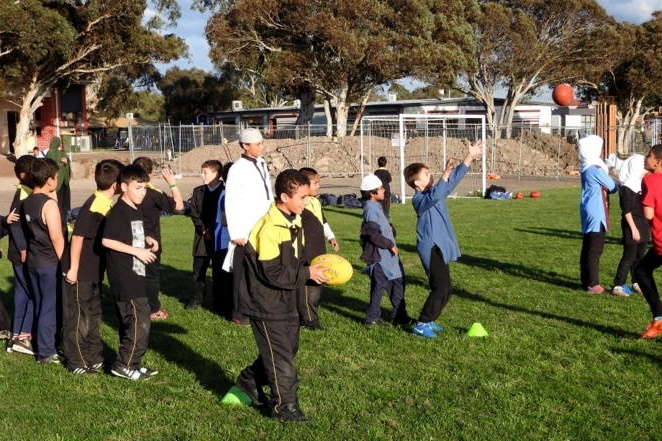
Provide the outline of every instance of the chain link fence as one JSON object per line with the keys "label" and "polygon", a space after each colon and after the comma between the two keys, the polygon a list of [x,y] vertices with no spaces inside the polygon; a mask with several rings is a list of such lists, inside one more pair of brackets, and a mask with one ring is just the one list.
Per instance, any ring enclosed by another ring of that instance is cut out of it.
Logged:
{"label": "chain link fence", "polygon": [[[364,130],[364,136],[356,135],[340,139],[326,137],[326,125],[258,127],[265,136],[265,156],[274,175],[286,168],[313,167],[324,176],[341,178],[358,176],[377,168],[377,157],[384,156],[393,175],[399,176],[398,126],[396,119]],[[523,124],[511,127],[512,137],[507,139],[495,137],[493,133],[504,133],[504,127],[486,129],[485,170],[489,181],[507,180],[519,182],[526,181],[575,181],[578,162],[575,146],[577,138],[594,132],[594,129],[580,129],[576,127],[552,127],[544,128]],[[223,162],[235,160],[241,152],[237,142],[241,131],[241,126],[223,124],[211,125],[176,125],[163,124],[151,126],[133,126],[126,142],[113,146],[118,149],[129,149],[134,156],[150,156],[159,163],[167,163],[184,175],[198,174],[200,164],[207,159],[219,159]],[[444,135],[444,128],[439,124],[422,125],[411,121],[407,126],[406,160],[426,163],[437,176],[441,172],[447,159],[462,160],[467,151],[462,139],[474,140],[479,138],[481,126],[467,122],[453,128],[453,136]],[[661,142],[660,120],[653,120],[637,126],[609,128],[605,133],[623,134],[621,157],[637,152],[644,153],[653,144]],[[466,188],[458,189],[458,194],[465,195],[482,188],[479,181],[467,179]],[[482,164],[475,163],[473,172],[482,173]],[[361,156],[362,143],[365,152]]]}

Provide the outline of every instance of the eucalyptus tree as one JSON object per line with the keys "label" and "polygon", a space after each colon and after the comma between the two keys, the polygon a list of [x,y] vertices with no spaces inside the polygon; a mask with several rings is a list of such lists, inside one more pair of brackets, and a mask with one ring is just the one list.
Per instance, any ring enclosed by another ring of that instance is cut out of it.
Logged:
{"label": "eucalyptus tree", "polygon": [[[531,0],[485,0],[480,2],[481,16],[475,28],[476,41],[474,62],[464,74],[467,85],[465,91],[483,102],[486,107],[489,121],[492,126],[507,126],[506,136],[509,137],[516,106],[524,99],[549,84],[570,80],[580,80],[592,72],[600,71],[610,63],[610,53],[606,42],[614,31],[614,22],[595,0],[567,0],[563,1]],[[505,90],[505,101],[501,112],[497,112],[494,103],[495,94],[500,89]]]}
{"label": "eucalyptus tree", "polygon": [[435,79],[451,81],[466,62],[466,56],[472,53],[474,43],[472,22],[478,15],[477,5],[474,1],[456,0],[247,0],[228,1],[199,0],[206,5],[218,8],[207,24],[207,37],[210,43],[212,60],[218,67],[229,63],[248,77],[267,84],[286,95],[300,98],[302,105],[301,112],[308,116],[316,94],[324,98],[332,110],[336,136],[345,137],[350,103],[359,103],[361,112],[375,87],[397,79],[413,76],[423,76],[434,71]]}
{"label": "eucalyptus tree", "polygon": [[168,62],[180,56],[186,50],[183,41],[171,34],[161,35],[158,31],[158,27],[177,18],[179,11],[177,2],[172,0],[156,0],[152,3],[157,9],[167,14],[164,19],[158,14],[143,24],[147,4],[145,0],[22,0],[0,2],[0,76],[4,81],[5,99],[16,104],[20,109],[15,148],[17,155],[26,153],[30,122],[34,114],[53,87],[94,80],[102,73],[125,69],[148,68],[153,62]]}

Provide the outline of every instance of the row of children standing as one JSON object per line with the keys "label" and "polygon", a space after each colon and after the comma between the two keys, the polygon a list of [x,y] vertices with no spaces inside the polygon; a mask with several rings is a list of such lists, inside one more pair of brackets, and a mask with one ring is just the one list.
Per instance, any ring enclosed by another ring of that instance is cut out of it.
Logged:
{"label": "row of children standing", "polygon": [[[617,268],[611,291],[613,295],[627,297],[634,292],[642,294],[651,308],[652,319],[640,337],[647,339],[657,338],[662,332],[662,304],[653,273],[662,263],[662,144],[652,146],[646,156],[635,154],[623,161],[613,156],[609,158],[609,166],[617,170],[620,186],[608,174],[608,165],[601,160],[603,141],[599,136],[591,135],[578,140],[582,194],[580,210],[583,238],[580,260],[580,271],[582,288],[592,295],[606,292],[599,280],[599,260],[604,248],[606,233],[610,227],[607,194],[618,191],[621,211],[621,225],[623,252]],[[632,280],[632,289],[627,284],[628,274]],[[651,237],[653,245],[645,252]]]}
{"label": "row of children standing", "polygon": [[[115,311],[118,318],[120,345],[117,358],[109,371],[116,376],[132,379],[154,376],[158,372],[141,364],[146,349],[150,322],[160,310],[148,298],[149,265],[157,263],[160,249],[158,221],[162,211],[184,208],[172,171],[165,169],[162,174],[171,187],[172,197],[161,197],[161,193],[149,197],[149,187],[151,160],[139,157],[134,164],[126,167],[114,160],[102,160],[95,168],[96,191],[80,208],[68,248],[64,215],[57,204],[58,165],[52,159],[24,156],[17,159],[15,169],[19,185],[12,203],[12,212],[20,211],[20,222],[11,222],[9,252],[15,275],[14,294],[15,312],[12,336],[7,351],[35,355],[39,364],[60,364],[61,360],[56,350],[56,339],[61,336],[67,368],[75,374],[94,373],[103,369],[102,347],[99,331],[101,316],[100,288],[105,268],[116,301]],[[59,318],[57,302],[62,294],[62,314]],[[113,206],[111,197],[121,192],[118,203]],[[160,207],[152,211],[153,217],[149,215],[150,203]],[[158,270],[153,272],[158,279]],[[167,201],[167,207],[160,201]]]}

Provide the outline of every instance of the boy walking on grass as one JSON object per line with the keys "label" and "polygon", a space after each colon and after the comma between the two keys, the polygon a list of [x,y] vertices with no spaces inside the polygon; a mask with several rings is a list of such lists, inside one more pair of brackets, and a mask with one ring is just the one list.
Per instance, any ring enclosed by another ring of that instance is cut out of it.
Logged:
{"label": "boy walking on grass", "polygon": [[115,296],[120,342],[117,359],[111,369],[113,375],[132,380],[145,380],[159,372],[142,365],[142,359],[147,349],[150,327],[150,307],[146,292],[146,265],[155,261],[159,245],[153,238],[145,235],[143,216],[140,205],[145,197],[149,178],[142,168],[130,164],[121,171],[120,176],[122,195],[108,213],[103,233],[102,245],[108,249],[107,262],[107,274],[111,291]]}
{"label": "boy walking on grass", "polygon": [[648,303],[652,313],[653,319],[642,334],[641,338],[650,339],[654,338],[662,334],[662,306],[653,273],[662,263],[662,143],[652,146],[645,158],[645,167],[650,173],[645,176],[642,181],[642,201],[644,217],[649,220],[653,245],[646,254],[639,262],[635,268],[634,275],[645,298]]}
{"label": "boy walking on grass", "polygon": [[276,202],[271,204],[266,214],[260,218],[251,231],[245,246],[245,277],[239,282],[246,285],[238,299],[237,310],[249,319],[258,350],[258,358],[240,373],[236,385],[249,396],[256,407],[268,404],[262,386],[270,385],[272,397],[268,403],[270,416],[284,421],[299,422],[309,421],[300,410],[297,397],[298,383],[295,359],[299,344],[299,315],[297,307],[297,296],[308,279],[320,284],[326,282],[321,266],[304,266],[301,215],[309,199],[309,180],[297,170],[290,169],[280,173],[275,181]]}
{"label": "boy walking on grass", "polygon": [[65,273],[65,282],[63,286],[63,349],[68,370],[75,374],[97,373],[103,366],[102,354],[103,346],[100,334],[100,328],[102,312],[101,303],[101,286],[105,269],[106,251],[101,244],[103,229],[106,217],[113,204],[112,198],[119,190],[119,175],[123,167],[119,161],[109,159],[99,162],[95,168],[95,179],[97,190],[83,204],[77,217],[70,242],[68,269],[64,267]]}
{"label": "boy walking on grass", "polygon": [[451,282],[449,264],[459,258],[460,252],[445,200],[469,170],[472,160],[482,154],[483,144],[481,139],[468,147],[468,153],[461,164],[453,169],[450,160],[440,180],[435,184],[427,166],[421,163],[414,163],[407,166],[403,172],[406,183],[416,191],[411,202],[417,214],[417,250],[429,280],[430,292],[417,321],[412,330],[412,334],[432,339],[443,330],[435,321],[449,300],[451,293]]}
{"label": "boy walking on grass", "polygon": [[34,183],[33,193],[23,201],[20,214],[23,231],[27,240],[27,265],[30,282],[34,295],[34,326],[36,330],[35,351],[38,364],[57,364],[61,362],[56,347],[57,317],[57,299],[60,294],[61,283],[60,261],[64,253],[65,245],[64,227],[60,210],[55,197],[57,183],[58,165],[50,158],[38,158],[33,161],[29,179]]}

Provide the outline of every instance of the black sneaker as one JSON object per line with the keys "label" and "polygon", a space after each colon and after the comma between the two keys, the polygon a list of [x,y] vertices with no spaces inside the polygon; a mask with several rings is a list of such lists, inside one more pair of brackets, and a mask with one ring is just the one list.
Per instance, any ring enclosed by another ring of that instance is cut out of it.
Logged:
{"label": "black sneaker", "polygon": [[296,404],[288,404],[274,407],[271,412],[271,417],[276,418],[284,422],[296,422],[305,423],[310,422],[310,419],[305,416]]}
{"label": "black sneaker", "polygon": [[301,325],[303,329],[305,329],[313,331],[326,331],[326,328],[323,326],[318,322],[314,322],[310,323],[304,323]]}
{"label": "black sneaker", "polygon": [[141,373],[139,369],[132,370],[127,368],[117,367],[113,367],[111,370],[111,374],[123,378],[131,380],[146,380],[150,378],[149,376]]}
{"label": "black sneaker", "polygon": [[41,365],[56,364],[61,364],[62,360],[58,354],[54,354],[49,356],[40,358],[36,362]]}
{"label": "black sneaker", "polygon": [[95,374],[99,372],[91,368],[83,367],[78,367],[80,368],[69,369],[71,368],[68,369],[71,373],[76,375],[89,374]]}
{"label": "black sneaker", "polygon": [[256,407],[261,407],[266,405],[268,401],[268,398],[262,389],[257,387],[257,385],[253,382],[249,382],[240,378],[236,381],[235,385],[250,398],[252,402],[251,404]]}
{"label": "black sneaker", "polygon": [[155,370],[145,366],[141,366],[139,369],[140,373],[148,377],[156,376],[159,372],[160,371]]}
{"label": "black sneaker", "polygon": [[365,321],[365,326],[368,328],[376,328],[381,327],[388,326],[388,323],[380,319],[372,321],[366,322]]}
{"label": "black sneaker", "polygon": [[98,372],[102,371],[104,367],[104,365],[103,361],[99,361],[101,362],[98,362],[89,367],[89,369],[94,370],[92,371]]}

